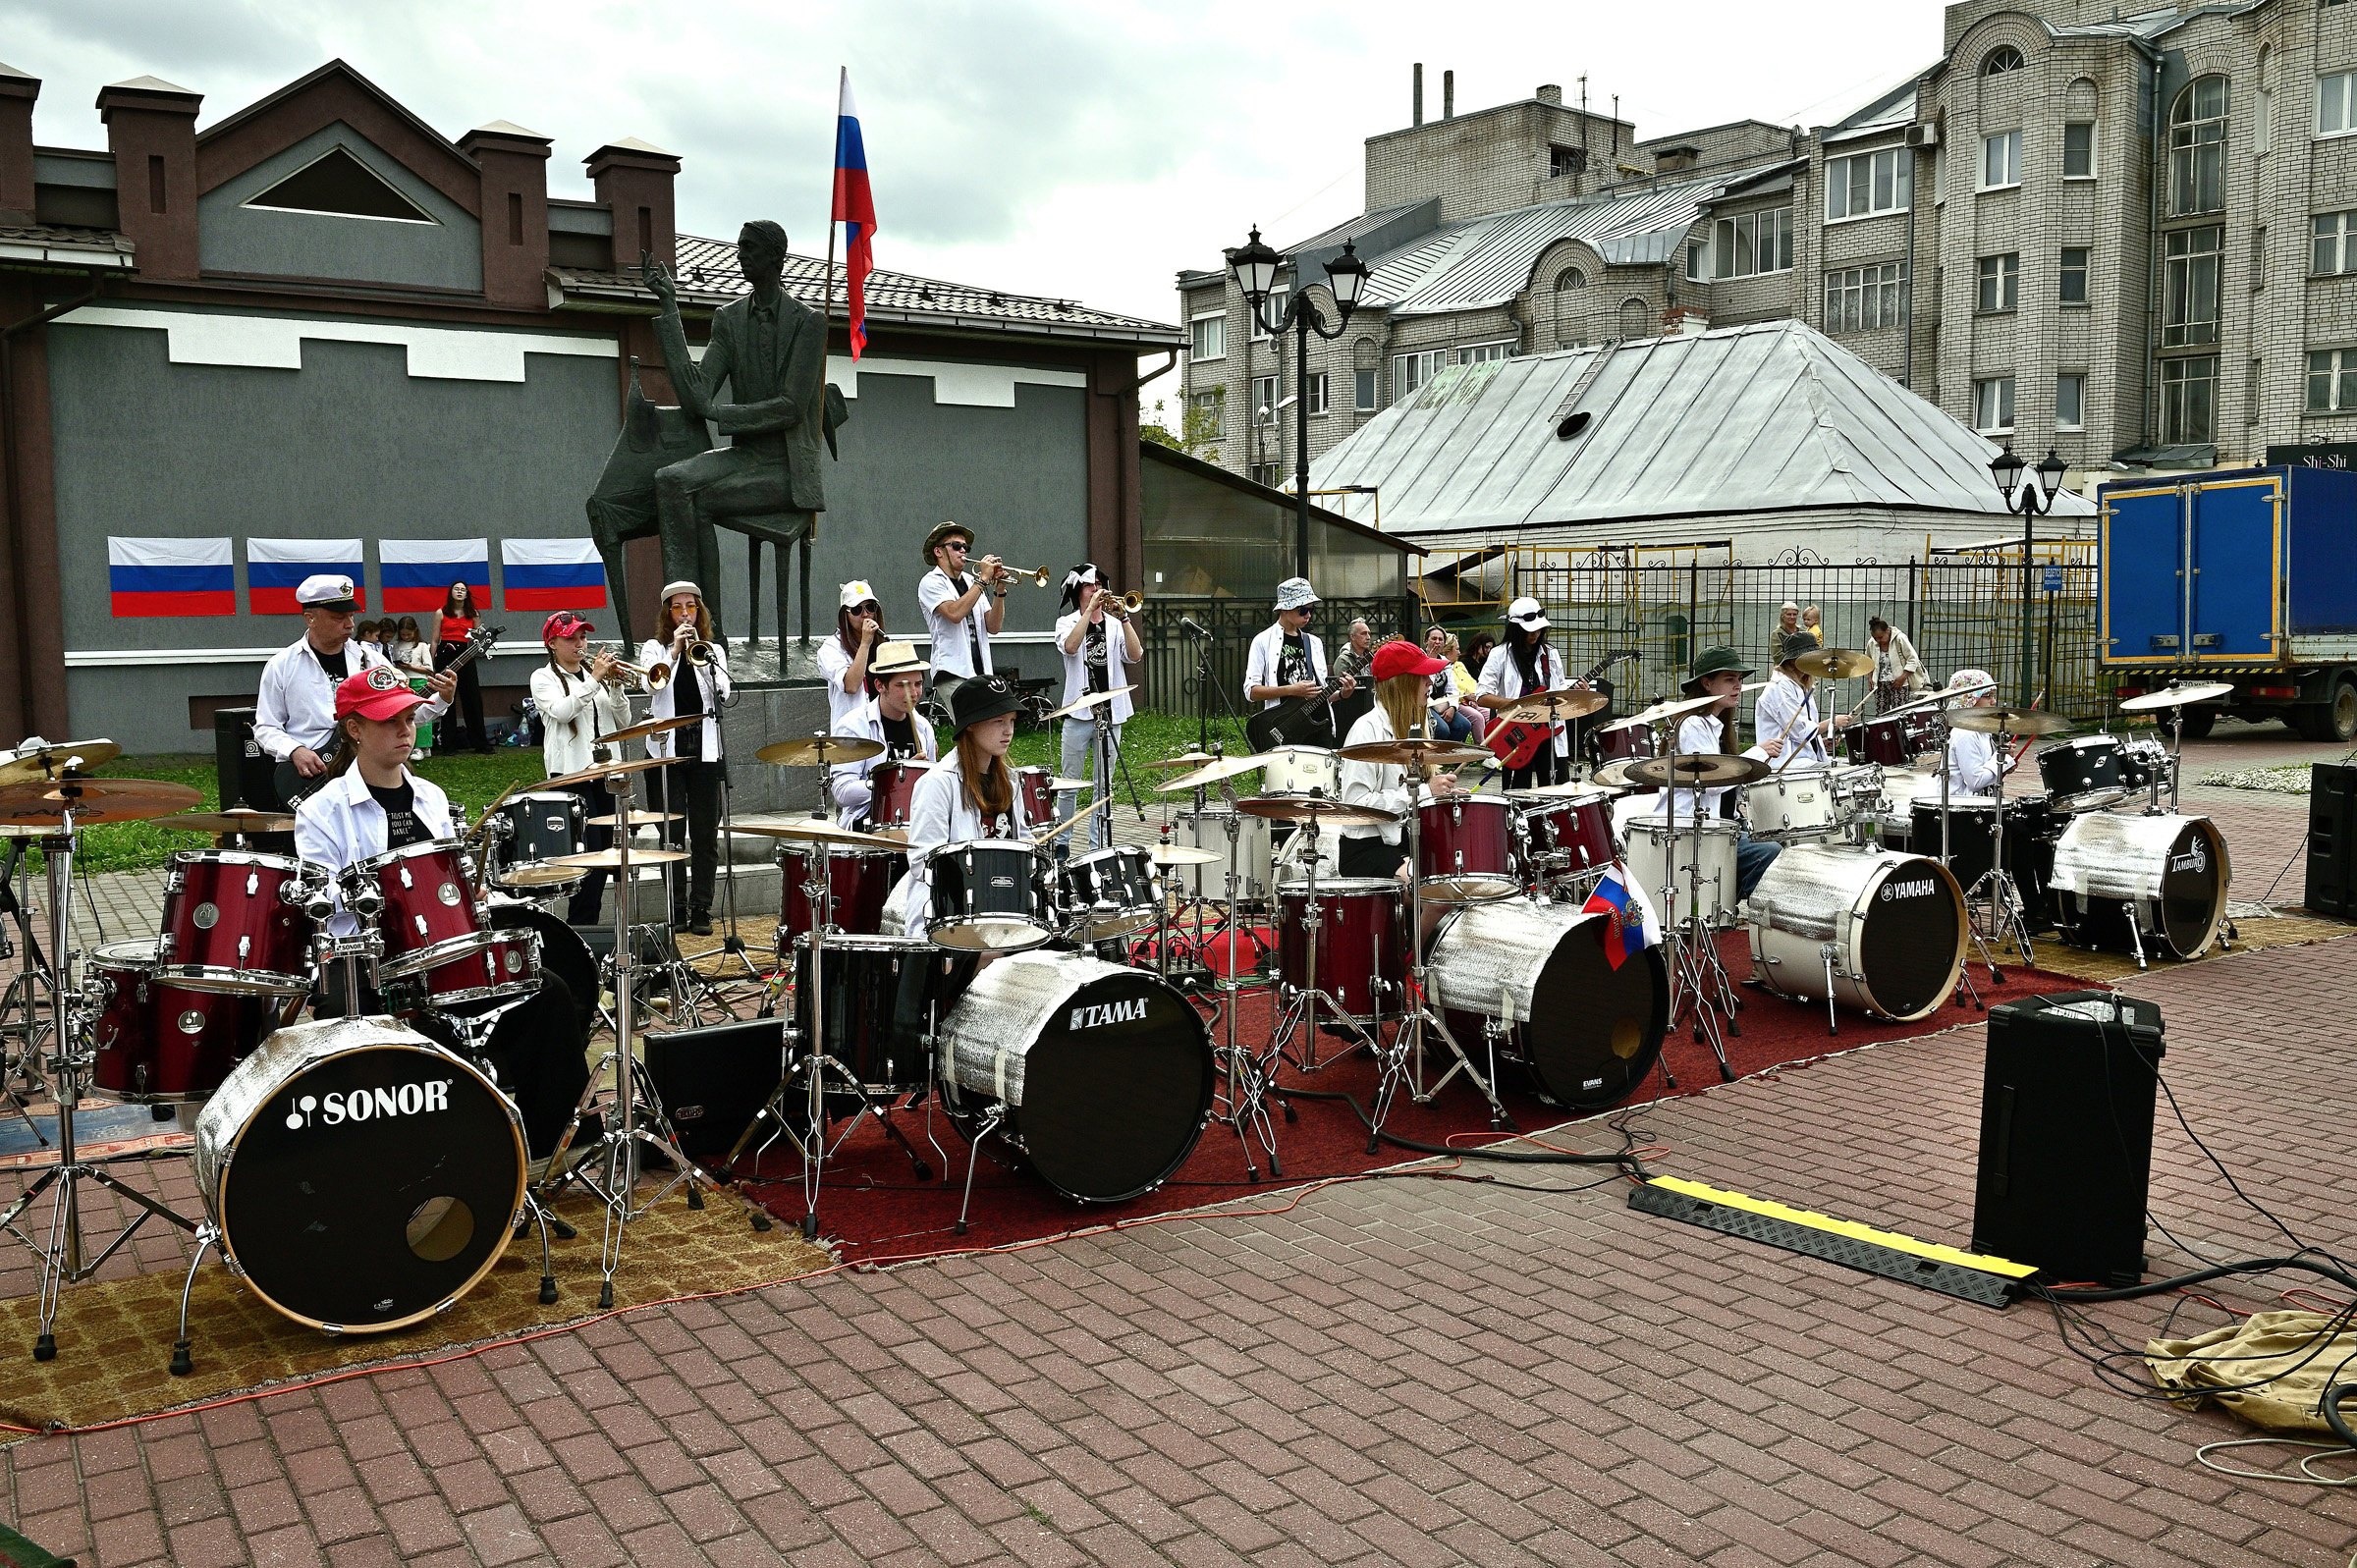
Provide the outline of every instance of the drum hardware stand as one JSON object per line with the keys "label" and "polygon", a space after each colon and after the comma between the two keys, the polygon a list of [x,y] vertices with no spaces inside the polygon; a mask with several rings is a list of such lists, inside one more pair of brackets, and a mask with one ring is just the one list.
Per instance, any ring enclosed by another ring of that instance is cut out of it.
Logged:
{"label": "drum hardware stand", "polygon": [[[1321,1000],[1332,1009],[1336,1025],[1375,1053],[1380,1054],[1381,1010],[1370,1034],[1366,1026],[1349,1016],[1339,1000],[1322,989],[1319,982],[1319,935],[1325,920],[1318,897],[1318,866],[1323,857],[1317,839],[1316,813],[1296,830],[1311,834],[1301,860],[1306,869],[1303,928],[1306,934],[1307,972],[1301,985],[1275,1016],[1268,1055],[1272,1061],[1280,1060],[1287,1043],[1295,1043],[1294,1064],[1305,1074],[1339,1062],[1353,1047],[1345,1047],[1342,1054],[1319,1061],[1316,1053],[1317,1009]],[[1282,988],[1282,975],[1273,975],[1273,979]]]}
{"label": "drum hardware stand", "polygon": [[[725,994],[731,987],[749,983],[766,990],[767,979],[751,957],[740,932],[735,871],[736,861],[733,822],[733,786],[725,763],[721,775],[721,821],[719,827],[719,841],[730,849],[721,869],[726,932],[720,951],[719,973],[709,974],[688,970],[733,1017],[734,1009]],[[726,978],[722,977],[732,964],[742,970],[740,974]],[[823,793],[826,784],[823,774],[819,784]]]}
{"label": "drum hardware stand", "polygon": [[[1951,733],[1943,717],[1941,727],[1940,840],[1936,857],[1944,869],[1948,869],[1951,855],[1950,798],[1950,777],[1946,763],[1947,742]],[[1991,985],[2002,985],[2003,976],[1994,951],[1983,938],[1972,915],[1972,900],[1968,891],[1965,900],[1965,934],[1969,943],[1978,949],[1989,970]],[[1971,978],[1968,959],[1959,969],[1960,987],[1953,999],[1959,1010],[1969,1005],[1975,1010],[1986,1010],[1986,1002]],[[1999,779],[1998,815],[2002,821],[2002,775]]]}
{"label": "drum hardware stand", "polygon": [[[1298,1119],[1290,1102],[1276,1085],[1280,1053],[1273,1046],[1265,1057],[1242,1047],[1237,1034],[1242,983],[1235,960],[1233,933],[1238,929],[1233,914],[1238,892],[1237,843],[1241,813],[1232,813],[1228,822],[1229,855],[1225,888],[1229,907],[1230,960],[1225,974],[1214,971],[1214,985],[1221,997],[1227,1073],[1227,1114],[1214,1116],[1234,1128],[1246,1162],[1248,1179],[1256,1183],[1260,1178],[1250,1142],[1257,1135],[1267,1156],[1271,1179],[1283,1179],[1274,1126],[1267,1113],[1266,1098],[1274,1093],[1288,1122]],[[1197,902],[1197,962],[1201,962],[1200,937],[1201,905]],[[1313,891],[1308,919],[1317,919],[1312,858]],[[1313,927],[1311,954],[1313,977],[1316,960]]]}
{"label": "drum hardware stand", "polygon": [[[1739,1035],[1731,983],[1719,959],[1715,935],[1700,909],[1701,873],[1699,852],[1684,867],[1688,892],[1687,913],[1680,915],[1677,895],[1679,840],[1675,763],[1678,756],[1668,720],[1659,720],[1655,755],[1670,760],[1670,782],[1663,784],[1668,845],[1665,857],[1662,921],[1670,987],[1667,1029],[1674,1029],[1684,1007],[1692,1006],[1691,1034],[1696,1042],[1709,1046],[1725,1082],[1735,1078],[1724,1043],[1722,1029]],[[1701,838],[1704,789],[1687,785],[1694,798],[1694,838]]]}
{"label": "drum hardware stand", "polygon": [[[55,984],[17,885],[22,881],[22,839],[10,838],[0,870],[0,914],[15,921],[27,959],[0,995],[0,1097],[26,1123],[43,1150],[52,1145],[30,1113],[31,1096],[47,1094],[48,1086],[40,1071],[41,1044],[48,1034],[42,1017]],[[0,927],[0,961],[17,957],[17,945],[9,940],[5,925]]]}
{"label": "drum hardware stand", "polygon": [[[1428,1104],[1460,1070],[1489,1103],[1491,1130],[1520,1131],[1496,1093],[1495,1035],[1485,1030],[1489,1045],[1487,1077],[1477,1068],[1430,1002],[1421,917],[1420,834],[1421,815],[1411,791],[1406,823],[1407,908],[1408,932],[1407,1006],[1396,1030],[1388,1056],[1377,1047],[1384,1070],[1370,1123],[1368,1153],[1373,1155],[1401,1083],[1410,1082],[1410,1096],[1417,1104]],[[1455,1060],[1441,1077],[1424,1086],[1426,1030],[1436,1033]],[[1422,784],[1430,766],[1420,762],[1413,775]]]}

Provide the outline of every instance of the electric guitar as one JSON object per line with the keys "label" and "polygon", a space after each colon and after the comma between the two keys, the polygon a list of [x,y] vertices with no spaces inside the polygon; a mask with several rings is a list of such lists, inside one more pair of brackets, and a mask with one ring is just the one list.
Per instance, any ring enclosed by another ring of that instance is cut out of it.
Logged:
{"label": "electric guitar", "polygon": [[1330,704],[1347,676],[1332,669],[1318,692],[1306,697],[1291,699],[1249,715],[1245,722],[1246,740],[1251,752],[1262,753],[1287,745],[1312,744],[1332,746],[1337,740]]}
{"label": "electric guitar", "polygon": [[[1494,727],[1486,738],[1489,747],[1507,769],[1528,768],[1544,745],[1551,743],[1555,726],[1548,724],[1507,724]],[[1604,658],[1584,673],[1574,684],[1594,680],[1615,664],[1637,657],[1637,650],[1621,649],[1608,652]]]}
{"label": "electric guitar", "polygon": [[[278,763],[274,772],[274,786],[290,811],[327,783],[347,743],[347,731],[339,722],[323,745],[314,749],[325,767],[320,775],[304,778],[291,759]],[[479,626],[467,636],[466,647],[444,668],[454,672],[462,669],[487,652],[507,632],[505,627]]]}

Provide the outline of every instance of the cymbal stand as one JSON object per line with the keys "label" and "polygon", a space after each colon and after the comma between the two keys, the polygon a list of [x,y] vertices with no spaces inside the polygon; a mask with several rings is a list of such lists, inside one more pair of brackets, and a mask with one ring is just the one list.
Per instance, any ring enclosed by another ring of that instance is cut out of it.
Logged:
{"label": "cymbal stand", "polygon": [[[735,1017],[734,1000],[729,994],[734,988],[749,985],[759,994],[766,995],[768,979],[751,957],[740,930],[737,893],[735,840],[733,826],[733,787],[725,763],[720,774],[721,818],[718,838],[726,856],[721,867],[725,931],[716,972],[707,973],[684,964],[702,992],[712,997],[727,1016]],[[823,796],[826,786],[823,773],[819,784]]]}
{"label": "cymbal stand", "polygon": [[[1685,1007],[1692,1007],[1691,1029],[1694,1040],[1709,1047],[1726,1082],[1735,1078],[1725,1048],[1723,1028],[1733,1029],[1731,987],[1717,954],[1715,937],[1702,911],[1699,848],[1680,866],[1674,735],[1657,735],[1657,755],[1670,761],[1669,782],[1665,784],[1664,813],[1668,826],[1663,890],[1663,927],[1671,991],[1668,1011],[1668,1027],[1673,1029]],[[1702,788],[1688,787],[1694,798],[1694,840],[1701,839]],[[1681,868],[1687,884],[1687,902],[1681,915],[1677,888]],[[1669,721],[1655,722],[1666,732]]]}
{"label": "cymbal stand", "polygon": [[[1401,1083],[1410,1083],[1410,1099],[1426,1105],[1461,1071],[1489,1103],[1491,1129],[1520,1131],[1495,1091],[1497,1029],[1484,1030],[1488,1076],[1483,1075],[1429,1001],[1421,913],[1421,813],[1411,787],[1406,829],[1408,964],[1405,1007],[1387,1054],[1376,1046],[1384,1069],[1370,1119],[1368,1154],[1376,1153],[1383,1128]],[[1423,1084],[1426,1030],[1433,1031],[1454,1058],[1453,1064],[1427,1086]],[[1413,775],[1421,784],[1429,765],[1419,764]]]}
{"label": "cymbal stand", "polygon": [[[1213,987],[1219,994],[1225,1042],[1219,1049],[1227,1069],[1226,1109],[1214,1111],[1214,1118],[1234,1128],[1246,1162],[1248,1180],[1260,1180],[1252,1149],[1254,1135],[1267,1155],[1271,1178],[1283,1178],[1274,1127],[1267,1113],[1266,1099],[1274,1093],[1288,1120],[1294,1119],[1294,1110],[1276,1084],[1279,1054],[1273,1045],[1265,1056],[1243,1047],[1238,1041],[1238,1014],[1243,984],[1233,949],[1235,921],[1230,916],[1231,960],[1223,971],[1212,969]],[[1226,876],[1227,902],[1233,912],[1239,894],[1238,845],[1241,815],[1231,811],[1226,824],[1229,848]],[[1197,903],[1198,959],[1200,963],[1201,903]]]}
{"label": "cymbal stand", "polygon": [[[0,913],[14,922],[26,957],[0,997],[0,1101],[26,1122],[40,1147],[50,1148],[50,1140],[29,1113],[32,1097],[45,1094],[48,1087],[40,1067],[42,1043],[49,1032],[42,1014],[51,1007],[55,983],[25,904],[27,873],[22,857],[25,839],[10,838],[0,868]],[[0,925],[0,962],[17,956],[17,947]]]}
{"label": "cymbal stand", "polygon": [[[1936,858],[1945,870],[1949,868],[1951,849],[1950,808],[1950,782],[1947,764],[1947,742],[1954,732],[1946,726],[1944,712],[1940,719],[1940,838]],[[1965,907],[1965,933],[1968,942],[1978,949],[1987,966],[1992,985],[2002,984],[2003,976],[1993,951],[1984,940],[1971,916],[1971,906],[1968,898]],[[1960,1009],[1969,1005],[1976,1010],[1985,1010],[1986,1003],[1972,978],[1968,959],[1959,969],[1960,986],[1954,997],[1955,1005]],[[2002,780],[2001,776],[2001,811]]]}
{"label": "cymbal stand", "polygon": [[[64,800],[57,831],[39,839],[45,862],[51,941],[47,978],[51,1049],[57,1100],[58,1162],[40,1174],[0,1217],[0,1227],[33,1253],[40,1264],[38,1325],[33,1354],[36,1361],[52,1361],[57,1353],[54,1329],[63,1284],[89,1279],[151,1217],[195,1233],[197,1225],[154,1198],[117,1178],[99,1162],[81,1159],[74,1125],[84,1075],[93,1065],[94,1054],[87,1042],[88,999],[68,1000],[65,971],[72,960],[69,951],[79,782],[70,777],[58,781]],[[137,1207],[132,1218],[95,1255],[86,1257],[79,1192],[83,1181],[96,1182]],[[56,1190],[45,1242],[34,1239],[16,1223],[39,1197],[54,1185]]]}
{"label": "cymbal stand", "polygon": [[[1324,921],[1318,894],[1318,867],[1323,857],[1317,836],[1318,826],[1314,809],[1309,820],[1297,826],[1296,832],[1308,834],[1303,852],[1305,908],[1301,923],[1306,937],[1307,969],[1300,986],[1294,987],[1275,1019],[1267,1058],[1273,1063],[1280,1060],[1288,1042],[1295,1046],[1294,1063],[1303,1073],[1315,1071],[1342,1059],[1342,1055],[1317,1060],[1318,1004],[1322,1001],[1330,1008],[1336,1024],[1373,1052],[1380,1053],[1381,1018],[1377,1016],[1371,1033],[1366,1025],[1346,1012],[1339,999],[1320,987],[1320,936]],[[1284,991],[1281,974],[1276,976],[1281,995]],[[1282,897],[1276,901],[1282,919]]]}

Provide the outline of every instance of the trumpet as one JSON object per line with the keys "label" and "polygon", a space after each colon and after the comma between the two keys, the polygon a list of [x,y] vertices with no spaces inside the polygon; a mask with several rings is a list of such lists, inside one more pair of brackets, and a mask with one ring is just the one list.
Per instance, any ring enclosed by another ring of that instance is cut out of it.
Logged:
{"label": "trumpet", "polygon": [[[685,655],[685,663],[698,668],[710,667],[714,657],[714,647],[710,641],[698,638],[688,642]],[[649,666],[645,674],[650,682],[650,690],[667,683],[673,676],[673,667],[664,661]]]}
{"label": "trumpet", "polygon": [[660,689],[670,680],[671,671],[667,664],[657,663],[642,667],[623,660],[618,649],[613,659],[613,664],[605,683],[627,689],[635,684],[649,691]]}
{"label": "trumpet", "polygon": [[1137,589],[1116,596],[1107,591],[1100,595],[1100,600],[1106,613],[1123,622],[1142,611],[1146,597]]}
{"label": "trumpet", "polygon": [[996,576],[991,580],[1012,583],[1026,578],[1038,587],[1046,587],[1052,575],[1050,568],[1043,567],[1029,569],[1010,568],[1002,565]]}

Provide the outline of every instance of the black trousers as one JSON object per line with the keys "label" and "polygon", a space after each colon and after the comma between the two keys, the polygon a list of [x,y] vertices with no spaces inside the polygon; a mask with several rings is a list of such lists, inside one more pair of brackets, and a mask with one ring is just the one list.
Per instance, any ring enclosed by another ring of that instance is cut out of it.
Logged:
{"label": "black trousers", "polygon": [[1506,770],[1504,787],[1508,790],[1541,786],[1567,781],[1569,775],[1568,758],[1558,758],[1550,742],[1542,747],[1527,768]]}
{"label": "black trousers", "polygon": [[[477,750],[486,751],[491,748],[485,726],[482,694],[479,679],[479,662],[470,662],[457,674],[457,712],[444,718],[446,727],[463,714],[468,744]],[[438,672],[446,667],[466,649],[466,643],[446,641],[436,644],[435,667]]]}
{"label": "black trousers", "polygon": [[1378,879],[1392,877],[1405,860],[1407,851],[1404,839],[1398,844],[1387,843],[1378,836],[1361,837],[1341,837],[1337,870],[1341,877],[1354,879]]}
{"label": "black trousers", "polygon": [[[604,869],[590,870],[568,899],[567,922],[576,927],[599,925],[604,892],[612,874]],[[618,794],[593,782],[567,786],[567,791],[584,800],[586,818],[609,816],[631,808],[632,800],[629,791]],[[585,850],[605,850],[613,845],[613,829],[589,825],[583,829]]]}
{"label": "black trousers", "polygon": [[650,785],[650,797],[659,809],[685,816],[685,821],[664,824],[664,842],[671,847],[686,847],[690,858],[684,867],[673,865],[669,881],[671,908],[675,919],[690,913],[709,913],[713,901],[725,762],[690,759],[654,772],[660,783]]}

